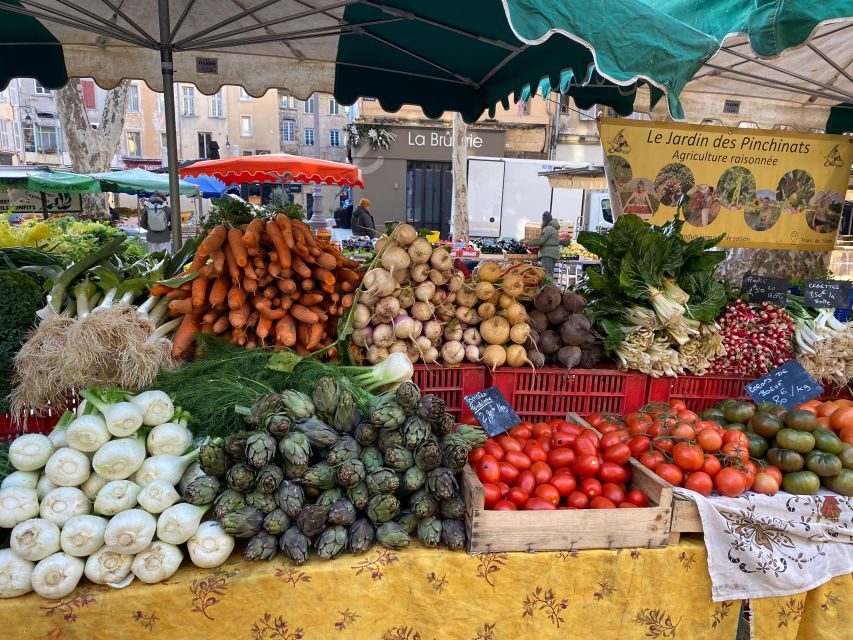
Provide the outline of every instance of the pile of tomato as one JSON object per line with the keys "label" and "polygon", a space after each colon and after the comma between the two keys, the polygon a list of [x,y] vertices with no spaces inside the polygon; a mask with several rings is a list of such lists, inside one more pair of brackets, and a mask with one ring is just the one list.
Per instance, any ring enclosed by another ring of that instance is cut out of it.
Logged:
{"label": "pile of tomato", "polygon": [[600,435],[595,431],[563,420],[535,423],[523,422],[504,433],[488,440],[484,446],[471,452],[469,462],[484,486],[486,509],[505,510],[606,509],[648,507],[648,497],[641,491],[627,488],[631,475],[629,460],[635,451],[617,435],[608,434]]}

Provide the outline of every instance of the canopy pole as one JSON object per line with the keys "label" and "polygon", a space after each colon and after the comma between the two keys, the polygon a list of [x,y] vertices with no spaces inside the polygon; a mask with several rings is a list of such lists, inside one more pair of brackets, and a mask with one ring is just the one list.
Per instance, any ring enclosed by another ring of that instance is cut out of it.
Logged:
{"label": "canopy pole", "polygon": [[167,146],[167,160],[168,168],[171,211],[172,241],[172,251],[178,251],[182,244],[178,157],[176,123],[176,114],[174,90],[174,77],[173,54],[169,41],[171,36],[171,29],[169,13],[169,0],[158,0],[159,17],[161,70],[163,82],[165,119]]}

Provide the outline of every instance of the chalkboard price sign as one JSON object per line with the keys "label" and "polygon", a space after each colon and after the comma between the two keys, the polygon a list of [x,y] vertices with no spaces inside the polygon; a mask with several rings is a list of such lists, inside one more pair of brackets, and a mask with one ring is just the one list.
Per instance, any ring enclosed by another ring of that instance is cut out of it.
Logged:
{"label": "chalkboard price sign", "polygon": [[502,433],[514,426],[520,424],[521,420],[509,404],[507,400],[497,387],[490,387],[464,397],[464,400],[487,434],[493,437]]}
{"label": "chalkboard price sign", "polygon": [[786,302],[787,298],[789,283],[787,279],[781,278],[762,276],[748,274],[743,277],[742,286],[743,291],[749,295],[749,301],[753,303],[759,303],[767,301],[771,302],[779,306],[784,306]]}
{"label": "chalkboard price sign", "polygon": [[805,284],[804,297],[804,305],[809,308],[820,309],[849,309],[851,305],[851,282],[836,280],[807,280]]}
{"label": "chalkboard price sign", "polygon": [[822,394],[824,389],[796,360],[792,360],[787,363],[773,370],[763,377],[749,384],[745,388],[750,397],[757,403],[770,402],[784,407],[789,410],[798,405]]}

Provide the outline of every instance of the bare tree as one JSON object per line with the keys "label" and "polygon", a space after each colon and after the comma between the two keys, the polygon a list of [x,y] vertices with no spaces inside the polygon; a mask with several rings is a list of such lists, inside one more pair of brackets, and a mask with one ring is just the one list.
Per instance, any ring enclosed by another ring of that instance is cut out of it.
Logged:
{"label": "bare tree", "polygon": [[466,142],[467,126],[459,113],[454,111],[452,122],[453,129],[452,140],[452,160],[453,194],[452,202],[453,218],[453,241],[467,243],[469,239],[469,217],[467,193],[467,147]]}
{"label": "bare tree", "polygon": [[716,274],[734,286],[740,286],[744,275],[751,273],[755,275],[784,277],[793,280],[810,277],[829,265],[830,253],[826,252],[740,248],[726,248],[727,258],[717,268]]}
{"label": "bare tree", "polygon": [[[82,173],[90,173],[108,171],[114,154],[119,143],[127,107],[129,82],[125,80],[107,92],[97,130],[92,128],[83,98],[81,84],[79,78],[71,78],[66,86],[57,92],[57,102],[59,117],[67,144],[73,170]],[[107,198],[101,194],[83,194],[84,211],[100,219],[108,216]]]}

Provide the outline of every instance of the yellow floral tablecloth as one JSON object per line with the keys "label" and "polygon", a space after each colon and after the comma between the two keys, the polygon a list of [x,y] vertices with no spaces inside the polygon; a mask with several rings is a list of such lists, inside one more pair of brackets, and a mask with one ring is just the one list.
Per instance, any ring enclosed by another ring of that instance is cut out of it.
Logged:
{"label": "yellow floral tablecloth", "polygon": [[[636,638],[735,639],[741,602],[711,603],[705,548],[700,540],[684,538],[680,544],[663,549],[635,549],[527,554],[523,553],[470,555],[416,547],[394,552],[376,546],[363,556],[344,555],[332,562],[313,561],[299,568],[280,557],[270,562],[247,563],[237,553],[226,565],[212,571],[186,566],[165,583],[149,586],[136,582],[122,591],[83,582],[69,598],[52,602],[32,595],[0,602],[3,639],[162,639],[220,638],[258,640],[372,639],[409,640],[632,639]],[[853,580],[849,575],[800,597],[754,601],[758,640],[840,639],[853,631]]]}

